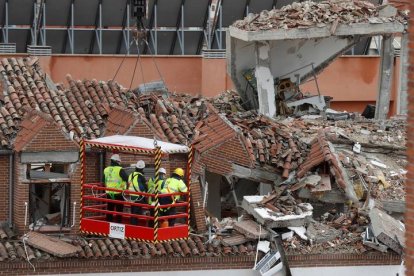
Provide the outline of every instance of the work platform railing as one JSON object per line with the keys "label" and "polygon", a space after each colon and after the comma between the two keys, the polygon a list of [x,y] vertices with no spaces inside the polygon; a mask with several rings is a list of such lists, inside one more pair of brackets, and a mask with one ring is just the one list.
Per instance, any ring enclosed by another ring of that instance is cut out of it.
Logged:
{"label": "work platform railing", "polygon": [[[191,166],[193,158],[193,151],[191,147],[139,137],[115,135],[91,140],[80,140],[81,180],[80,219],[80,232],[86,234],[106,236],[123,239],[130,239],[151,242],[155,242],[182,239],[188,238],[190,229],[191,175]],[[158,183],[161,164],[161,158],[163,154],[188,153],[186,180],[187,184],[187,192],[179,193],[161,194],[160,187],[156,186],[154,194],[107,188],[101,183],[87,183],[86,178],[86,146],[97,149],[115,151],[129,154],[153,156],[155,168],[155,183]],[[109,204],[123,205],[122,212],[114,208],[108,209]],[[107,195],[113,193],[122,194],[122,197],[115,198]],[[171,197],[173,203],[165,204],[165,197]],[[136,210],[130,211],[138,206],[143,211],[136,215]],[[166,225],[167,220],[173,223],[172,219],[178,223]],[[184,203],[173,199],[185,199]],[[137,197],[143,200],[135,200]]]}
{"label": "work platform railing", "polygon": [[[167,197],[174,197],[178,196],[187,198],[190,193],[153,194],[108,188],[104,187],[102,183],[88,183],[83,185],[82,190],[82,196],[83,204],[81,212],[81,228],[84,233],[90,234],[101,235],[117,238],[123,238],[147,241],[162,241],[186,238],[188,237],[189,209],[188,201],[178,201],[174,200],[171,204],[156,204],[158,196],[158,201]],[[112,210],[108,210],[108,203],[124,206],[122,212],[116,211],[116,207]],[[124,200],[119,200],[113,199],[107,195],[111,192],[121,194]],[[140,214],[133,214],[130,210],[132,206],[141,207]],[[176,214],[172,215],[165,215],[165,211],[171,208],[176,208]],[[167,225],[167,220],[176,219],[175,225]],[[112,221],[108,221],[108,214],[113,216]],[[132,224],[131,218],[136,218],[136,223]],[[152,202],[153,204],[147,203]]]}

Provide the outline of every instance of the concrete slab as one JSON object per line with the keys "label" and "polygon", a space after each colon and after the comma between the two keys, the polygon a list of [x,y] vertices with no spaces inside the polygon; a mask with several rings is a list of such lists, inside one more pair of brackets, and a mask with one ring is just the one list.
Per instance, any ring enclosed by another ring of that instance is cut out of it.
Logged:
{"label": "concrete slab", "polygon": [[27,235],[27,243],[32,246],[36,248],[58,257],[70,257],[76,255],[78,248],[72,245],[57,238],[48,236],[37,232],[29,232]]}
{"label": "concrete slab", "polygon": [[235,230],[236,230],[244,235],[249,238],[256,239],[261,238],[259,239],[264,239],[268,237],[269,236],[269,232],[265,229],[262,226],[260,229],[260,225],[254,221],[250,220],[246,220],[244,221],[236,222],[233,226]]}
{"label": "concrete slab", "polygon": [[[229,27],[229,34],[233,37],[247,42],[269,40],[281,40],[304,39],[324,38],[332,36],[331,29],[331,24],[324,27],[315,27],[299,29],[298,28],[285,30],[281,29],[276,30],[256,31],[247,31],[241,30],[232,26]],[[357,23],[346,25],[341,24],[337,26],[334,36],[351,36],[360,35],[373,36],[378,35],[402,33],[405,28],[403,24],[399,22],[393,22],[389,23],[376,24],[364,23]]]}
{"label": "concrete slab", "polygon": [[309,225],[307,229],[306,235],[312,242],[317,243],[322,243],[334,240],[335,239],[340,236],[341,232],[341,231],[327,225],[314,221],[309,224]]}
{"label": "concrete slab", "polygon": [[297,227],[306,225],[311,220],[313,212],[313,208],[311,204],[305,203],[301,203],[302,208],[307,209],[300,215],[288,215],[280,216],[272,215],[273,211],[268,208],[260,207],[258,204],[250,203],[246,200],[245,196],[242,202],[242,208],[254,217],[256,221],[266,227],[274,228],[278,228]]}
{"label": "concrete slab", "polygon": [[237,234],[229,237],[226,237],[222,239],[222,244],[226,246],[234,246],[238,245],[243,244],[251,240],[245,236],[241,234]]}
{"label": "concrete slab", "polygon": [[387,246],[399,254],[403,254],[403,249],[405,245],[405,228],[403,224],[377,208],[373,208],[370,212],[369,215],[371,222],[372,231],[374,235],[379,241]]}

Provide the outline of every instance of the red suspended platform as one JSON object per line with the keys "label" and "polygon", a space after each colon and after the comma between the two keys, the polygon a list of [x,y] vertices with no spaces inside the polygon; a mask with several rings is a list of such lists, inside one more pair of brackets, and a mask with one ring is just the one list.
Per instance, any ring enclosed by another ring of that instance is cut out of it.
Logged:
{"label": "red suspended platform", "polygon": [[[155,242],[182,239],[188,238],[190,221],[190,188],[189,181],[191,177],[192,150],[184,145],[179,145],[138,137],[115,135],[91,140],[82,140],[80,149],[81,171],[80,231],[84,234],[105,236],[122,239],[130,239],[151,242]],[[161,158],[163,154],[188,153],[188,159],[186,173],[188,191],[184,193],[160,194],[158,190],[153,194],[107,188],[101,183],[85,183],[86,165],[86,147],[132,154],[147,155],[154,157],[155,171],[155,177],[158,178],[158,172],[161,166]],[[165,205],[159,205],[159,199],[165,197],[178,196],[187,200]],[[106,208],[108,203],[123,205],[123,212],[110,211]],[[115,200],[106,196],[107,191],[122,193],[124,200]],[[176,215],[162,216],[161,209],[176,208]],[[132,214],[129,210],[133,206],[141,207],[142,214]],[[133,197],[146,198],[145,202],[153,202],[153,204],[141,203],[129,199]],[[173,218],[177,219],[180,223],[175,223],[174,226],[165,226],[165,222]],[[107,221],[107,215],[113,215],[113,222]],[[131,224],[131,218],[136,218],[137,224]]]}

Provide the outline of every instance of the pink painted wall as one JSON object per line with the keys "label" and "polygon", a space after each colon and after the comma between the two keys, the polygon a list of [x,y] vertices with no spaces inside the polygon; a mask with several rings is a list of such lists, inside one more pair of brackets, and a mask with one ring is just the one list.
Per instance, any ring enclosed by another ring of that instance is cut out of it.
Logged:
{"label": "pink painted wall", "polygon": [[[318,81],[322,95],[334,97],[331,107],[335,109],[342,110],[362,112],[366,104],[375,103],[378,85],[380,58],[376,56],[345,56],[339,58],[325,69],[318,77]],[[170,91],[213,97],[229,89],[235,89],[231,79],[226,72],[226,59],[204,59],[199,56],[157,56],[155,60],[163,76]],[[50,74],[54,82],[65,82],[65,77],[68,73],[77,79],[87,79],[108,80],[113,78],[123,59],[123,56],[89,56],[56,55],[51,57],[40,57],[40,63],[46,73]],[[143,72],[138,62],[132,87],[136,87],[143,82],[155,81],[160,79],[154,62],[151,57],[141,57]],[[137,57],[127,57],[117,75],[116,80],[126,87],[130,86]],[[394,80],[391,98],[390,115],[394,114],[396,107],[396,96],[398,89],[399,65],[399,58],[395,58]],[[317,90],[314,82],[310,81],[302,85],[302,91],[316,94]]]}
{"label": "pink painted wall", "polygon": [[[51,75],[52,79],[56,82],[66,82],[65,79],[66,74],[71,74],[74,79],[87,79],[108,80],[114,78],[115,74],[119,67],[121,67],[115,79],[125,87],[135,87],[144,82],[156,81],[161,79],[155,64],[157,64],[169,90],[193,94],[199,94],[201,90],[202,59],[197,56],[187,56],[183,57],[163,56],[157,57],[155,60],[150,57],[141,57],[141,65],[138,61],[134,76],[133,74],[137,58],[132,56],[126,58],[122,64],[123,56],[92,56],[88,55],[82,56],[58,55],[50,57],[40,57],[40,63],[45,71]],[[131,83],[133,76],[134,78],[132,84]]]}

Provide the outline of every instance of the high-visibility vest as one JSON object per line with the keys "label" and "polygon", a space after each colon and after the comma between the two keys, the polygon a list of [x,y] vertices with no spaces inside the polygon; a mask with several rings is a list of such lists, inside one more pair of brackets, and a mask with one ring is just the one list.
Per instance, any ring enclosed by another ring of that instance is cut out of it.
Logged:
{"label": "high-visibility vest", "polygon": [[[129,191],[138,192],[142,192],[140,188],[138,180],[139,178],[139,176],[143,176],[143,174],[139,172],[133,172],[129,175],[128,179]],[[141,183],[144,185],[145,185],[145,183]],[[138,195],[133,195],[136,196]]]}
{"label": "high-visibility vest", "polygon": [[153,195],[158,187],[158,191],[159,191],[164,188],[166,180],[164,179],[159,179],[157,182],[157,184],[155,184],[155,178],[150,178],[148,181],[148,193],[153,193]]}
{"label": "high-visibility vest", "polygon": [[[105,183],[106,188],[111,188],[123,190],[126,188],[126,183],[120,176],[120,172],[122,168],[121,166],[108,166],[108,167],[104,169]],[[120,194],[122,192],[112,191],[106,191],[106,193],[112,195],[116,194]]]}
{"label": "high-visibility vest", "polygon": [[[183,192],[187,192],[188,189],[187,188],[186,184],[181,180],[174,178],[168,178],[163,189],[161,189],[161,194],[165,194]],[[180,195],[174,195],[176,196],[172,196],[173,202],[174,202],[180,198]]]}

